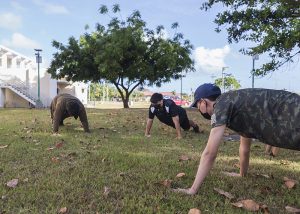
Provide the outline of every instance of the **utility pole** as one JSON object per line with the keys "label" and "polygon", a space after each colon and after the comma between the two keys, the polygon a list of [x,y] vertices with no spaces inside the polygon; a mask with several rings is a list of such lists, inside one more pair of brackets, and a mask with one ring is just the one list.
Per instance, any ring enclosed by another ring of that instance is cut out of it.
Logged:
{"label": "utility pole", "polygon": [[38,66],[38,99],[36,105],[36,107],[42,107],[42,103],[40,99],[40,63],[42,63],[42,56],[41,58],[40,53],[42,50],[40,49],[33,49],[37,52],[35,53],[36,57],[36,62]]}
{"label": "utility pole", "polygon": [[252,88],[254,88],[254,81],[255,67],[255,60],[258,60],[259,59],[259,55],[255,54],[257,55],[253,55],[252,58],[253,62],[252,71]]}
{"label": "utility pole", "polygon": [[103,91],[102,90],[103,96],[103,103],[105,100],[105,81],[103,81],[102,89]]}

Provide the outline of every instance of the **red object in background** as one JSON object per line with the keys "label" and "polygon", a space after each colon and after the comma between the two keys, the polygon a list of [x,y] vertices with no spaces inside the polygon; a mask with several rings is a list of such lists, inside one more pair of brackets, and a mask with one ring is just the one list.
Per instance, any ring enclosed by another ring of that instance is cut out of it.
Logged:
{"label": "red object in background", "polygon": [[189,102],[185,100],[176,99],[172,100],[174,101],[176,105],[185,106],[189,106]]}

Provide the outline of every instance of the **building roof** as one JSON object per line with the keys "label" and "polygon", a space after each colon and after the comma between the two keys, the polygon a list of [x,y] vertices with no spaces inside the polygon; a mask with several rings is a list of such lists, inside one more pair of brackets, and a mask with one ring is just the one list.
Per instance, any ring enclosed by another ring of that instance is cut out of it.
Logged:
{"label": "building roof", "polygon": [[29,64],[30,63],[31,63],[35,62],[30,58],[22,54],[8,48],[2,45],[0,45],[0,56],[4,54],[7,54],[8,53],[16,57],[18,57],[22,59],[23,60],[27,60]]}
{"label": "building roof", "polygon": [[[164,96],[171,96],[169,97],[176,96],[180,96],[180,94],[178,93],[173,94],[175,93],[173,92],[158,92],[160,93]],[[142,92],[144,96],[153,96],[151,95],[155,92],[153,92],[148,89],[144,89]]]}

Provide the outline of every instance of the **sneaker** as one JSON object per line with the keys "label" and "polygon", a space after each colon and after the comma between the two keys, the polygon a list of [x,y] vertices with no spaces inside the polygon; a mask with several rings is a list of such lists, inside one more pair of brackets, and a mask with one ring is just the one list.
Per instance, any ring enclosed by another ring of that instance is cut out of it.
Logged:
{"label": "sneaker", "polygon": [[193,128],[194,132],[196,133],[200,133],[199,126],[197,125],[196,124]]}

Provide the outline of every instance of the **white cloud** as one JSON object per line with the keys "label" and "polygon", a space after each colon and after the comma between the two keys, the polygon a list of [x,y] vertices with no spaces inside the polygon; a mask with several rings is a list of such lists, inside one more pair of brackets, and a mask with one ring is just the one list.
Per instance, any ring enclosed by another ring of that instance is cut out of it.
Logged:
{"label": "white cloud", "polygon": [[10,3],[13,8],[18,11],[24,11],[25,9],[21,4],[15,1],[11,1],[11,3]]}
{"label": "white cloud", "polygon": [[39,6],[42,7],[43,11],[48,14],[69,14],[69,12],[67,8],[62,5],[47,3],[46,1],[40,0],[33,0],[34,3]]}
{"label": "white cloud", "polygon": [[22,18],[19,16],[12,13],[6,12],[8,13],[1,13],[0,16],[0,28],[4,28],[8,29],[13,30],[20,28],[22,24]]}
{"label": "white cloud", "polygon": [[224,61],[225,57],[230,53],[230,47],[227,45],[222,48],[212,49],[207,49],[203,47],[197,47],[194,52],[195,67],[196,69],[197,70],[209,73],[214,73],[212,72],[220,71],[223,67],[227,66],[226,65]]}
{"label": "white cloud", "polygon": [[3,40],[1,43],[6,46],[12,48],[32,49],[36,48],[40,48],[41,46],[35,41],[31,39],[26,37],[23,35],[19,33],[14,33],[12,36],[11,40]]}

